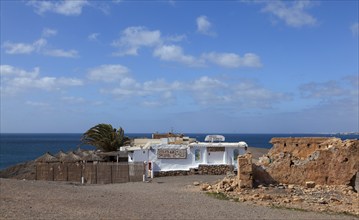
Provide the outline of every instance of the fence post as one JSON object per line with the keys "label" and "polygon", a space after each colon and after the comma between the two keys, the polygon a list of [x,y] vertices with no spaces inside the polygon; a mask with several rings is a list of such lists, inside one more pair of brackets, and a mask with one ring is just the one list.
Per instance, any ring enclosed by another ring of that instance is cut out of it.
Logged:
{"label": "fence post", "polygon": [[81,184],[84,184],[84,179],[83,172],[84,166],[82,162],[81,167]]}
{"label": "fence post", "polygon": [[52,164],[52,173],[53,173],[52,177],[52,181],[56,181],[55,180],[54,176],[55,178],[55,173],[54,164]]}
{"label": "fence post", "polygon": [[127,174],[127,178],[128,180],[126,181],[130,182],[130,168],[131,164],[127,163],[127,169],[128,167],[127,171],[128,170]]}
{"label": "fence post", "polygon": [[113,182],[113,173],[112,175],[113,169],[113,163],[112,165],[111,163],[110,168],[111,166],[110,173],[111,185]]}
{"label": "fence post", "polygon": [[95,184],[97,184],[97,168],[99,164],[100,163],[96,163],[95,166],[95,172],[94,170],[95,174]]}
{"label": "fence post", "polygon": [[98,182],[97,180],[98,176],[98,168],[99,164],[96,164],[96,170],[95,168],[96,176],[96,185]]}

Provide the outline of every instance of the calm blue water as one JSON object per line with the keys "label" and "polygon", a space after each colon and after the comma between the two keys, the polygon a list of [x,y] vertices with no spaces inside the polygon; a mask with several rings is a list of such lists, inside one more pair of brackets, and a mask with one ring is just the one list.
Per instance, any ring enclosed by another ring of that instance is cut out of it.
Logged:
{"label": "calm blue water", "polygon": [[[61,150],[65,152],[72,150],[76,150],[80,143],[81,134],[0,134],[0,169],[2,169],[26,161],[35,159],[47,152],[55,154]],[[226,142],[234,142],[245,141],[250,146],[262,148],[271,148],[271,144],[268,143],[272,137],[311,137],[315,136],[326,137],[324,136],[333,137],[338,137],[344,139],[359,139],[359,135],[340,135],[318,134],[223,134],[226,138]],[[130,137],[146,137],[150,138],[152,134],[146,133],[134,133],[132,134],[125,134]],[[192,133],[185,135],[196,138],[199,141],[204,141],[204,139],[207,134],[191,134]],[[91,146],[80,146],[84,149],[95,149]]]}

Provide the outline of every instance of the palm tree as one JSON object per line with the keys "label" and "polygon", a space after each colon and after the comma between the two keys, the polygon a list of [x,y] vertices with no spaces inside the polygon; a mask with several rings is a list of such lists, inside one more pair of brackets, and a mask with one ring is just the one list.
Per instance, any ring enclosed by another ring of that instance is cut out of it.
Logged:
{"label": "palm tree", "polygon": [[129,138],[124,136],[124,131],[121,127],[118,129],[112,127],[112,125],[108,124],[102,124],[104,123],[96,125],[95,126],[91,128],[83,134],[81,140],[82,144],[86,145],[90,145],[94,146],[98,149],[104,151],[114,151],[118,150],[118,148],[124,145],[124,143],[129,141]]}

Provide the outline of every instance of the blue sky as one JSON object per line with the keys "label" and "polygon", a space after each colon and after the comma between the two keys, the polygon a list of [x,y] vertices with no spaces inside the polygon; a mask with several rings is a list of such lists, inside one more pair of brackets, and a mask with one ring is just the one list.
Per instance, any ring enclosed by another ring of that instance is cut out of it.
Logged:
{"label": "blue sky", "polygon": [[358,86],[359,63],[358,50],[359,35],[358,18],[359,1],[122,1],[79,1],[1,1],[1,132],[59,132],[82,133],[97,123],[109,123],[116,127],[122,126],[126,132],[166,132],[172,130],[184,133],[299,133],[359,131]]}

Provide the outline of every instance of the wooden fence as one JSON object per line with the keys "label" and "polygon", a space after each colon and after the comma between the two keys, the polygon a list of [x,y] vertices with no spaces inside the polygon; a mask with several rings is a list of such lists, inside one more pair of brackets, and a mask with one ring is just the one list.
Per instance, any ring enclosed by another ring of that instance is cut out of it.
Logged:
{"label": "wooden fence", "polygon": [[84,183],[93,184],[103,184],[116,183],[135,182],[142,181],[145,169],[144,164],[140,162],[141,163],[100,163],[96,164],[88,163],[40,163],[36,165],[36,180],[57,181],[83,182],[82,181],[83,178]]}

